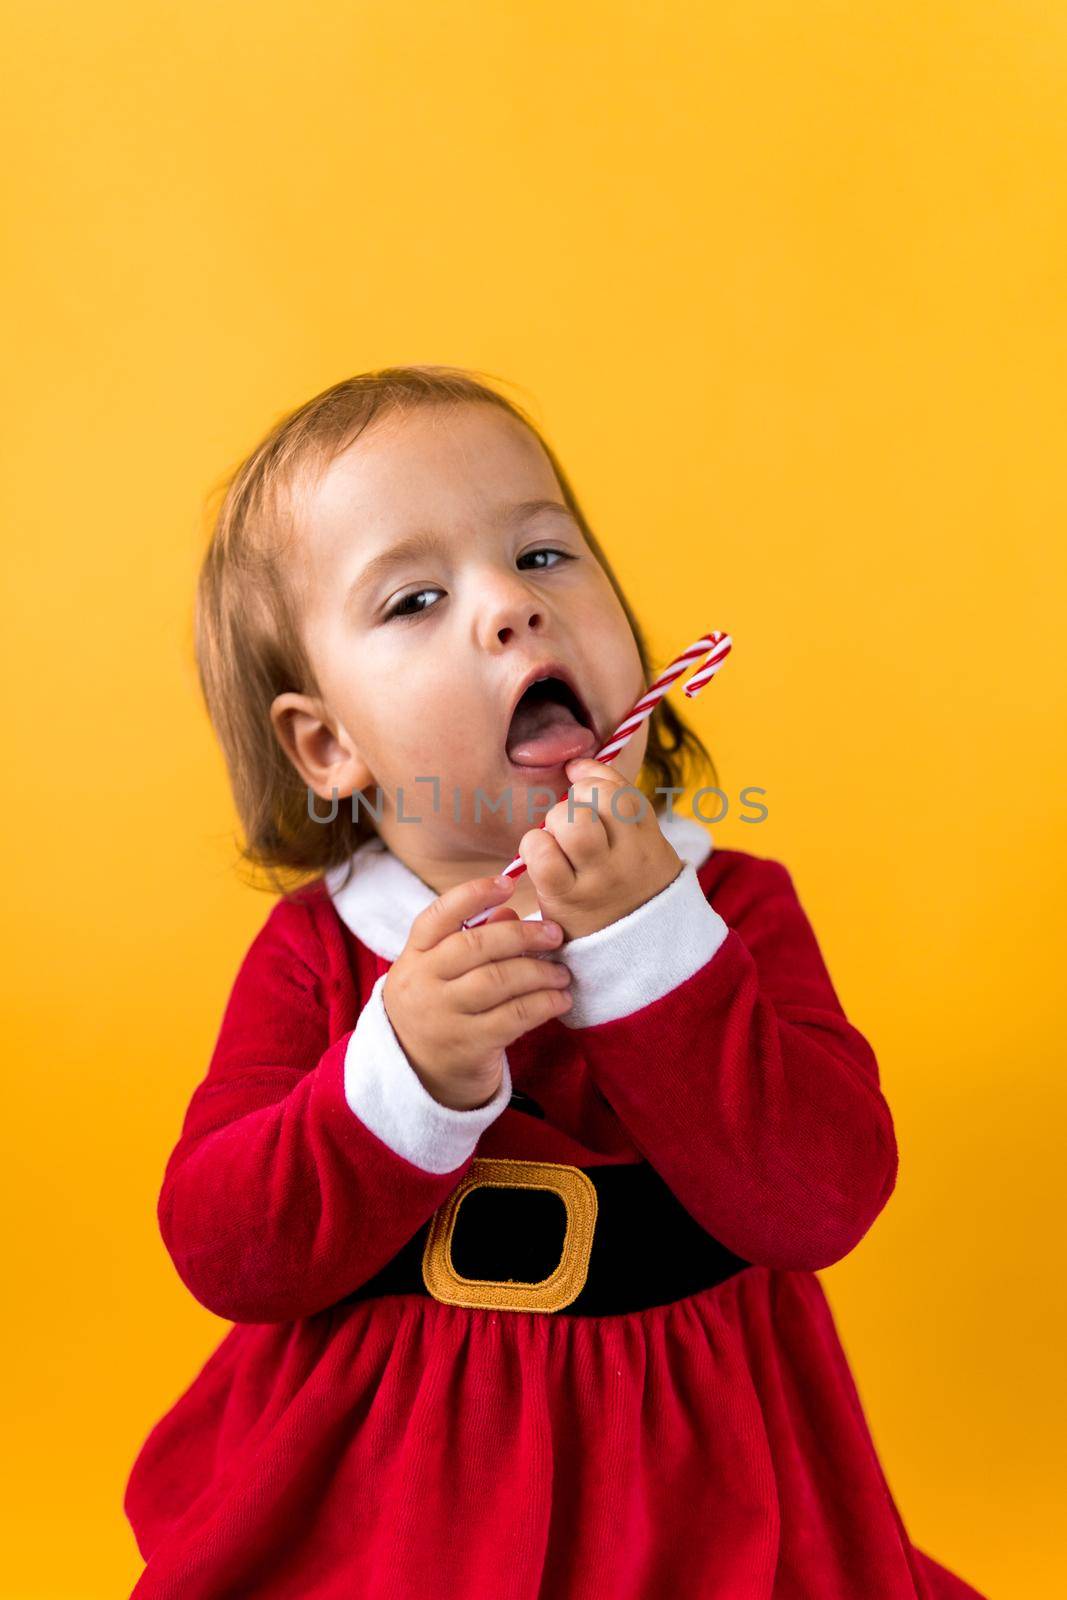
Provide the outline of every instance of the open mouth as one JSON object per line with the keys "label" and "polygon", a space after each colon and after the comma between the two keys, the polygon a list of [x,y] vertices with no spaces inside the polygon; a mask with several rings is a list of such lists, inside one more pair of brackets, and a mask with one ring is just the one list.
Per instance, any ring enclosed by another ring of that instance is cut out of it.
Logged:
{"label": "open mouth", "polygon": [[589,712],[573,689],[559,677],[549,676],[528,687],[520,698],[512,716],[505,747],[509,760],[517,766],[542,769],[555,768],[572,759],[593,754],[598,746],[596,730]]}

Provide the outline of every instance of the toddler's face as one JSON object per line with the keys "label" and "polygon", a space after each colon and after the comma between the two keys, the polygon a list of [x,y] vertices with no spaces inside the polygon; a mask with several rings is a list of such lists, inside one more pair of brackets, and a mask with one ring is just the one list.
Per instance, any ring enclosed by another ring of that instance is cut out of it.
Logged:
{"label": "toddler's face", "polygon": [[[464,404],[453,409],[430,407],[376,421],[329,469],[301,510],[302,620],[305,643],[322,689],[322,701],[291,693],[278,696],[271,713],[278,736],[305,781],[325,800],[360,790],[383,811],[377,831],[404,859],[469,859],[472,874],[498,870],[552,801],[547,794],[534,795],[527,814],[527,790],[550,787],[561,798],[569,787],[561,759],[538,767],[515,764],[509,753],[559,751],[573,732],[564,713],[543,709],[522,726],[510,723],[512,709],[530,669],[555,661],[568,670],[595,728],[581,753],[594,755],[645,687],[637,645],[611,584],[569,512],[549,460],[530,430],[491,404]],[[647,746],[647,722],[613,764],[634,782]],[[504,807],[475,821],[473,796],[479,786],[492,803],[512,793],[512,823]],[[398,546],[421,535],[425,548],[402,554]],[[434,813],[434,785],[416,778],[439,778],[439,810]],[[564,736],[543,735],[553,723]]]}

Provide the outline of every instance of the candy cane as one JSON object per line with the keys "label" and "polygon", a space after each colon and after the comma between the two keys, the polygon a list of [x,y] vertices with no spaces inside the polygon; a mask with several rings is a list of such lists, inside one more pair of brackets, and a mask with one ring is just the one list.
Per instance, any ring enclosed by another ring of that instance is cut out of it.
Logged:
{"label": "candy cane", "polygon": [[[706,656],[704,663],[685,683],[684,692],[689,699],[699,693],[721,668],[732,647],[732,639],[720,631],[714,631],[697,640],[662,672],[635,704],[608,741],[592,759],[607,763],[623,749],[671,686],[695,660]],[[499,876],[517,879],[528,869],[521,857],[515,857]],[[494,908],[490,907],[464,922],[463,929],[470,929],[485,922]],[[548,814],[538,826],[544,828]]]}

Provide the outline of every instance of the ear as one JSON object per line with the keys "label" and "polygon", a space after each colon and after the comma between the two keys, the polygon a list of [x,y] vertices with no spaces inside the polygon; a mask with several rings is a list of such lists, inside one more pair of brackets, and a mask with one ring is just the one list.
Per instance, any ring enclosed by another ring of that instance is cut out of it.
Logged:
{"label": "ear", "polygon": [[294,692],[287,692],[275,697],[270,710],[271,721],[279,744],[305,782],[320,798],[330,801],[335,787],[339,798],[344,798],[374,782],[374,777],[358,749],[342,726],[331,721],[320,701]]}

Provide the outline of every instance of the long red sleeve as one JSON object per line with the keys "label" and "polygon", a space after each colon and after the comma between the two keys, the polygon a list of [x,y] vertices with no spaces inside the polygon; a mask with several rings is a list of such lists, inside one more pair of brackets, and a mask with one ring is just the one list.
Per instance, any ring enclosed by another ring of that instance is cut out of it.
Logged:
{"label": "long red sleeve", "polygon": [[[617,995],[616,1014],[579,1029],[581,1048],[601,1092],[626,1126],[633,1141],[699,1223],[742,1258],[767,1267],[816,1270],[842,1258],[857,1244],[887,1201],[897,1178],[897,1150],[891,1112],[881,1092],[876,1056],[863,1036],[845,1017],[787,869],[777,862],[743,856],[716,885],[713,906],[691,866],[660,896],[595,936],[598,1014],[614,1002],[604,996],[606,972]],[[656,967],[674,960],[662,942],[689,938],[695,950],[719,916],[722,942],[698,969],[648,1003],[627,998],[655,991]],[[559,953],[582,983],[584,941],[578,938]],[[720,869],[710,863],[699,877],[712,879]]]}
{"label": "long red sleeve", "polygon": [[464,1175],[484,1117],[438,1108],[441,1121],[471,1118],[468,1156],[450,1172],[424,1170],[383,1142],[352,1109],[345,1096],[345,1064],[352,1028],[330,1041],[325,978],[305,914],[284,900],[276,904],[246,955],[234,983],[208,1072],[191,1097],[179,1141],[168,1160],[157,1207],[162,1237],[183,1282],[206,1308],[234,1322],[277,1322],[314,1314],[346,1296],[374,1274],[434,1212]]}

